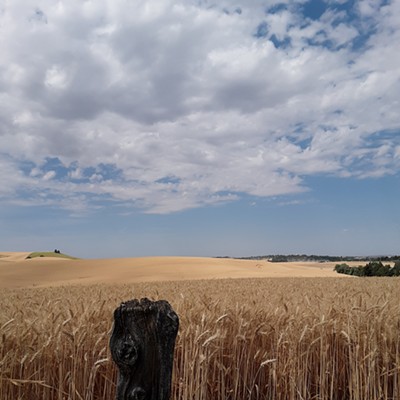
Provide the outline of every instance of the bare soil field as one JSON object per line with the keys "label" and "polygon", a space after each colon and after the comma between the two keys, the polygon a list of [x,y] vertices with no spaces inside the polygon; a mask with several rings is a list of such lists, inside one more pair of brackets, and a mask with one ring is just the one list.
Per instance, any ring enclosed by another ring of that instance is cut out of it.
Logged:
{"label": "bare soil field", "polygon": [[49,257],[26,259],[29,253],[11,253],[1,252],[0,257],[0,288],[35,287],[45,287],[75,284],[91,285],[101,283],[113,284],[143,282],[212,279],[237,278],[297,277],[345,277],[333,271],[335,263],[300,262],[296,263],[271,263],[267,261],[230,259],[224,258],[180,257],[156,257],[72,260]]}

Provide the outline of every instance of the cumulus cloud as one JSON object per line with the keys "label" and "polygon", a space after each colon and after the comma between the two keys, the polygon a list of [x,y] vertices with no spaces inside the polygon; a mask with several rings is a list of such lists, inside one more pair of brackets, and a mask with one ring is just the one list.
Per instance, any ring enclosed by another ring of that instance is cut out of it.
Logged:
{"label": "cumulus cloud", "polygon": [[375,0],[324,2],[320,17],[304,14],[307,2],[219,2],[214,5],[208,2],[167,1],[125,2],[119,0],[54,2],[43,0],[34,5],[16,0],[6,3],[0,10],[0,155],[2,181],[10,183],[0,193],[4,202],[50,204],[70,209],[103,204],[109,202],[140,208],[146,212],[165,213],[237,200],[244,195],[263,197],[293,194],[308,190],[304,183],[305,176],[320,174],[353,178],[378,177],[396,173],[399,167],[400,33],[400,3]]}

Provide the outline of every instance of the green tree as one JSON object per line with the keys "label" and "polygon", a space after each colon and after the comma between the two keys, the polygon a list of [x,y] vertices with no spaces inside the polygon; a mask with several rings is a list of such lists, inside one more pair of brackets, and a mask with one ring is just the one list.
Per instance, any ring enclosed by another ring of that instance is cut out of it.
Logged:
{"label": "green tree", "polygon": [[392,276],[400,276],[400,260],[399,260],[397,261],[396,261],[393,268],[392,269]]}

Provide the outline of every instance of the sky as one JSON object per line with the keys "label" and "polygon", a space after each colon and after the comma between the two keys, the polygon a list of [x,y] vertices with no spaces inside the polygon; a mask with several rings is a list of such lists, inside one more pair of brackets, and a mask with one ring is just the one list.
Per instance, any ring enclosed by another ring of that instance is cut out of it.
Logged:
{"label": "sky", "polygon": [[99,1],[5,0],[0,5],[0,251],[33,251],[57,249],[79,257],[93,258],[168,255],[241,257],[268,254],[391,255],[400,253],[400,2],[395,0],[241,0],[235,1],[103,0]]}

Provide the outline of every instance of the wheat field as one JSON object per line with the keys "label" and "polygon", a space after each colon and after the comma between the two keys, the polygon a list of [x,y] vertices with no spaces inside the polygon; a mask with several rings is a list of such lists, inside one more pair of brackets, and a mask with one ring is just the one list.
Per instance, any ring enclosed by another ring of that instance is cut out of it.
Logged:
{"label": "wheat field", "polygon": [[175,353],[172,400],[277,399],[346,399],[363,400],[400,399],[400,305],[398,300],[400,278],[339,279],[335,278],[273,278],[269,279],[243,279],[142,283],[127,285],[66,286],[57,288],[5,289],[0,294],[0,400],[67,400],[114,399],[117,371],[110,358],[108,346],[113,310],[124,300],[143,297],[168,300],[181,318]]}

